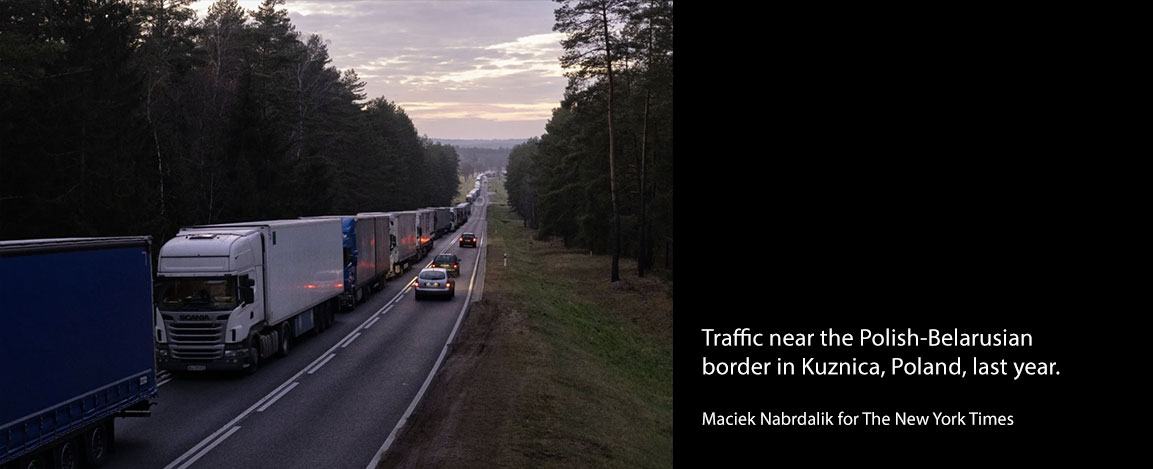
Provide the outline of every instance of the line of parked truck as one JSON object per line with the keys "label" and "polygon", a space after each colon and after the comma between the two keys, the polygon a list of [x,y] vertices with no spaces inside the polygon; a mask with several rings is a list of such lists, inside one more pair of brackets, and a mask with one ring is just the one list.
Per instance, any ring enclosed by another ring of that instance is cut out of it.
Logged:
{"label": "line of parked truck", "polygon": [[150,237],[59,239],[0,242],[0,352],[7,364],[0,380],[0,468],[74,467],[82,461],[95,467],[103,463],[111,449],[114,417],[147,416],[157,394],[156,371],[242,370],[253,373],[264,359],[288,354],[294,338],[321,332],[333,324],[336,311],[351,308],[429,254],[434,240],[461,227],[471,215],[472,199],[456,206],[392,212],[192,226],[183,228],[160,248],[153,279]]}
{"label": "line of parked truck", "polygon": [[480,195],[481,182],[490,177],[495,177],[495,171],[488,171],[478,175],[475,180],[474,187],[466,196],[466,203],[474,203]]}

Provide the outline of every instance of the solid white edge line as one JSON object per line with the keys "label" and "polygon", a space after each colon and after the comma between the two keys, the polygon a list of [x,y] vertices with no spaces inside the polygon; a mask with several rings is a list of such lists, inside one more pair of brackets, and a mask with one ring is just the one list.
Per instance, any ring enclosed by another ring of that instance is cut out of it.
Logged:
{"label": "solid white edge line", "polygon": [[282,391],[273,398],[257,409],[257,412],[262,412],[271,406],[281,398],[288,393],[297,386],[299,385],[299,382],[293,382],[291,385]]}
{"label": "solid white edge line", "polygon": [[[465,313],[469,307],[478,269],[483,252],[479,247],[485,243],[483,237],[478,243],[478,250],[476,260],[470,281],[469,290],[456,322],[437,359],[418,392],[381,447],[366,467],[368,469],[375,469],[378,465],[383,456],[394,442],[399,431],[405,424],[426,391],[443,361],[452,342],[463,320]],[[487,205],[485,218],[487,221]]]}

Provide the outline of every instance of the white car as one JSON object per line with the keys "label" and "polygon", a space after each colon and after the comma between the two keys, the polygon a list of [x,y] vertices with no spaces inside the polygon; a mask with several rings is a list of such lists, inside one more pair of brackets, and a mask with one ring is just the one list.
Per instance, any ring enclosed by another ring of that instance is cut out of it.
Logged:
{"label": "white car", "polygon": [[454,297],[455,293],[455,284],[450,277],[446,269],[442,268],[424,268],[418,275],[414,288],[416,300],[420,300],[425,296],[440,296],[450,299]]}

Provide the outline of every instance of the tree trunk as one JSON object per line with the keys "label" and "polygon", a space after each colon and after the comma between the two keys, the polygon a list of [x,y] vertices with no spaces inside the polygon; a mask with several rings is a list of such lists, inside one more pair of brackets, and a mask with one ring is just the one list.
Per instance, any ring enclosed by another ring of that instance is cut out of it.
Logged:
{"label": "tree trunk", "polygon": [[613,233],[613,252],[611,264],[611,283],[620,281],[619,268],[619,261],[621,253],[621,241],[620,218],[618,207],[618,196],[616,188],[615,169],[613,119],[613,81],[612,58],[610,44],[610,33],[608,25],[608,3],[602,5],[602,22],[604,39],[608,92],[607,113],[608,125],[610,178],[610,189],[612,205],[613,221],[612,229]]}
{"label": "tree trunk", "polygon": [[[639,194],[640,192],[639,223],[638,227],[640,238],[637,256],[638,277],[643,277],[650,263],[650,258],[649,237],[646,214],[647,201],[646,194],[647,146],[647,126],[649,115],[652,92],[651,80],[645,80],[645,86],[646,90],[642,124],[640,175]],[[647,48],[647,55],[648,67],[651,72],[653,61],[653,27],[651,16],[649,22]]]}
{"label": "tree trunk", "polygon": [[640,236],[640,240],[638,248],[637,261],[638,277],[644,277],[647,266],[647,253],[646,212],[646,196],[645,192],[646,172],[647,123],[649,110],[649,104],[651,92],[646,91],[645,104],[642,123],[641,156],[640,169],[640,179],[639,192],[640,196],[639,211],[639,223],[638,227]]}

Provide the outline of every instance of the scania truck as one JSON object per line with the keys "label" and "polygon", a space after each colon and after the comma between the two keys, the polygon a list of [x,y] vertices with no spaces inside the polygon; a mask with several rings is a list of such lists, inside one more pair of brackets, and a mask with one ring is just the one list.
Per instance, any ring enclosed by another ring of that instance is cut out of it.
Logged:
{"label": "scania truck", "polygon": [[309,332],[319,333],[333,323],[343,289],[342,225],[340,219],[297,219],[196,226],[183,228],[160,249],[156,278],[159,316],[155,328],[157,363],[160,368],[178,371],[235,370],[254,372],[265,358],[288,355],[291,341]]}

